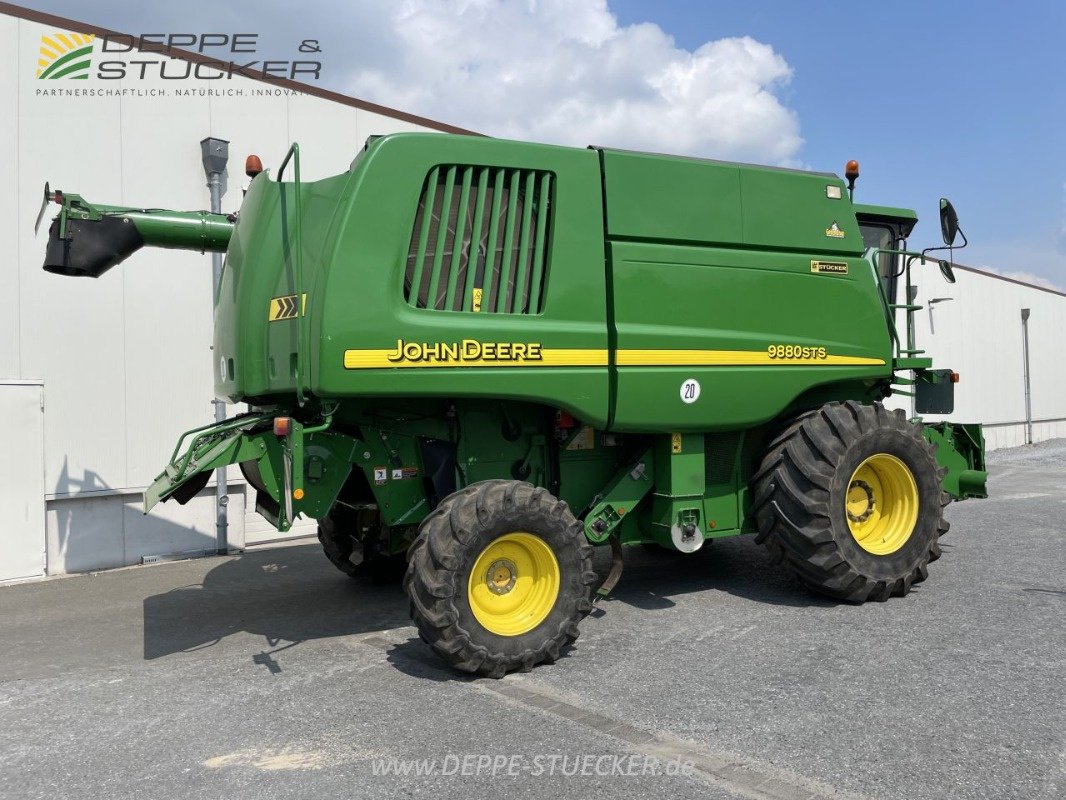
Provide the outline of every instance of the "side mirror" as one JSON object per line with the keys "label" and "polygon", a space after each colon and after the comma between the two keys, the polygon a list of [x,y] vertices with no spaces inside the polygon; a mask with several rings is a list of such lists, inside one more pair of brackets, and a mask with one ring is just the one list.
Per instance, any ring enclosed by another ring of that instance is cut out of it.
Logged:
{"label": "side mirror", "polygon": [[939,267],[942,275],[947,282],[953,284],[957,281],[953,271],[952,264],[946,260],[939,260]]}
{"label": "side mirror", "polygon": [[951,202],[945,198],[941,198],[940,203],[940,221],[944,243],[949,247],[953,245],[959,230],[958,216]]}

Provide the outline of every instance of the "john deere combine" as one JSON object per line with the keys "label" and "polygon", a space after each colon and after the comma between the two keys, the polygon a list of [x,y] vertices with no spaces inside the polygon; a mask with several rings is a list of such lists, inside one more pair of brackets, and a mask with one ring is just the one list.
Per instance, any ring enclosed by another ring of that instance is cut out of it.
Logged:
{"label": "john deere combine", "polygon": [[[221,424],[188,431],[145,496],[146,511],[162,499],[190,500],[219,465],[238,464],[257,493],[257,510],[284,532],[300,514],[317,519],[326,556],[348,575],[374,572],[407,553],[405,584],[413,618],[425,642],[457,668],[493,676],[558,658],[593,599],[592,545],[612,545],[615,567],[599,591],[610,591],[620,572],[622,544],[649,543],[691,554],[709,539],[752,533],[808,587],[853,602],[906,594],[940,555],[944,507],[953,499],[984,496],[983,438],[977,425],[924,424],[880,405],[892,393],[915,394],[918,413],[951,411],[954,373],[937,369],[894,324],[897,310],[914,313],[909,272],[927,262],[904,246],[917,217],[910,211],[854,204],[842,179],[826,174],[592,148],[583,150],[460,136],[405,134],[371,139],[345,173],[302,183],[295,144],[275,177],[256,173],[237,216],[102,206],[65,192],[47,193],[62,209],[51,225],[45,270],[97,277],[144,245],[227,253],[215,310],[214,370],[217,396],[253,409]],[[951,205],[942,200],[942,222],[949,245],[958,229]]]}

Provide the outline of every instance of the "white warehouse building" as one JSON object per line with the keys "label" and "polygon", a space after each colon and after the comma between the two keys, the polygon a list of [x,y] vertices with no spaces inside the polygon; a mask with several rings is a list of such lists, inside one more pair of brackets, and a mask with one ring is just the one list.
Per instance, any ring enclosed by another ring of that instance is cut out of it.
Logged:
{"label": "white warehouse building", "polygon": [[[186,505],[163,503],[148,516],[141,514],[141,494],[168,459],[179,432],[212,421],[212,273],[210,256],[149,248],[99,280],[68,280],[41,271],[48,221],[33,233],[44,182],[102,203],[201,210],[210,204],[199,144],[207,136],[229,141],[230,159],[222,210],[235,211],[240,203],[244,156],[254,152],[275,170],[293,140],[301,144],[303,178],[313,180],[343,171],[369,136],[401,131],[459,131],[443,124],[287,80],[266,81],[238,73],[225,80],[162,80],[157,74],[106,81],[90,73],[78,80],[38,78],[43,36],[72,51],[92,46],[109,32],[84,24],[0,3],[0,44],[17,65],[0,75],[0,147],[10,168],[0,196],[0,226],[8,255],[0,264],[8,301],[0,322],[0,408],[8,428],[0,468],[0,582],[113,567],[215,549],[214,489],[210,486]],[[985,423],[989,449],[1028,442],[1022,309],[1028,309],[1031,441],[1066,436],[1066,363],[1057,347],[1058,335],[1066,326],[1066,295],[960,267],[956,285],[944,284],[935,265],[915,269],[921,303],[937,300],[917,315],[917,341],[938,364],[961,372],[952,420]],[[257,516],[243,477],[233,468],[229,475],[229,546],[237,549],[278,540],[280,535]],[[311,525],[303,523],[282,539],[314,533]]]}

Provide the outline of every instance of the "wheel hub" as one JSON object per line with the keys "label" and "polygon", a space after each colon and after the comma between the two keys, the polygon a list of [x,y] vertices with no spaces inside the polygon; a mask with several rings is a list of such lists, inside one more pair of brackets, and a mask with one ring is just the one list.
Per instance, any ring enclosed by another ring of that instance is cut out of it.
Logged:
{"label": "wheel hub", "polygon": [[512,561],[501,557],[491,564],[486,575],[486,583],[490,591],[498,595],[505,595],[514,588],[517,577],[517,569]]}
{"label": "wheel hub", "polygon": [[880,453],[869,457],[860,464],[851,477],[844,502],[848,527],[855,541],[866,551],[876,555],[889,555],[898,551],[908,542],[918,521],[919,497],[916,481],[909,467],[897,457],[886,453]]}
{"label": "wheel hub", "polygon": [[[865,480],[857,479],[852,481],[848,491],[847,512],[849,520],[856,523],[865,522],[873,513],[876,502],[872,488]],[[852,510],[859,506],[865,501],[865,510],[858,514]]]}

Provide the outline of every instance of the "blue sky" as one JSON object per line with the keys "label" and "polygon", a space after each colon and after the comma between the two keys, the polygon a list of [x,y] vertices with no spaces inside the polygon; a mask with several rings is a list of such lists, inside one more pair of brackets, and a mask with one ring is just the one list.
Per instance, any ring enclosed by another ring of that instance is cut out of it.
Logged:
{"label": "blue sky", "polygon": [[496,135],[581,145],[595,143],[838,171],[849,157],[862,162],[857,200],[913,208],[923,220],[910,242],[914,247],[937,243],[936,209],[939,196],[952,198],[971,244],[956,261],[1066,288],[1066,2],[1029,2],[719,2],[678,0],[305,0],[295,21],[291,0],[191,0],[155,5],[132,0],[38,0],[35,8],[126,32],[258,30],[264,55],[290,59],[293,35],[321,37],[324,87]]}

